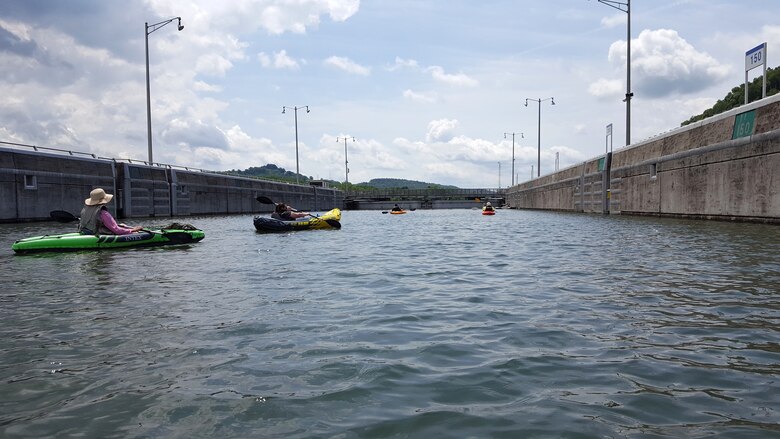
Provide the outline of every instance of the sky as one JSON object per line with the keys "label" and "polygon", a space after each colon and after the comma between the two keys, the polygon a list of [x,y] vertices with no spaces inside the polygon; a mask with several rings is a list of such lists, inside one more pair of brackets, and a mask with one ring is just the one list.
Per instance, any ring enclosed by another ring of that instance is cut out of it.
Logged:
{"label": "sky", "polygon": [[[612,124],[612,149],[626,146],[626,71],[627,13],[592,0],[5,0],[0,5],[0,141],[86,152],[119,159],[148,160],[146,96],[145,27],[179,16],[184,29],[178,32],[176,20],[148,34],[153,158],[155,162],[219,171],[272,164],[316,178],[357,183],[376,178],[401,178],[469,188],[507,187],[556,170],[597,157],[607,150],[606,125]],[[776,0],[632,0],[631,5],[631,143],[638,143],[678,127],[680,123],[708,108],[744,81],[745,52],[766,41],[768,66],[773,68],[780,43],[780,3]],[[749,72],[750,79],[760,76],[761,68]]]}

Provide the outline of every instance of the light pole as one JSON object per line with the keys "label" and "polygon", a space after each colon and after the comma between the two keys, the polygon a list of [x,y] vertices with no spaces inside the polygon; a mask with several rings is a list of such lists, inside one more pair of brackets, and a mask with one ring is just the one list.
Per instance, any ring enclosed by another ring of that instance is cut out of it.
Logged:
{"label": "light pole", "polygon": [[539,99],[525,98],[525,106],[528,107],[528,101],[533,101],[538,103],[538,133],[537,137],[538,143],[538,149],[537,170],[537,177],[540,176],[540,143],[541,109],[541,103],[545,101],[550,100],[551,101],[551,105],[555,105],[554,98],[550,97],[545,99]]}
{"label": "light pole", "polygon": [[518,134],[523,138],[524,138],[523,133],[506,133],[505,131],[504,135],[504,139],[506,139],[507,135],[511,134],[512,138],[512,186],[514,186],[515,166],[514,168],[515,160],[515,135]]}
{"label": "light pole", "polygon": [[345,190],[347,189],[348,183],[348,176],[349,170],[348,165],[347,146],[347,142],[350,137],[354,143],[355,142],[355,138],[351,136],[347,137],[345,137],[341,138],[337,137],[337,143],[341,140],[343,139],[345,148]]}
{"label": "light pole", "polygon": [[598,2],[604,4],[621,11],[627,13],[627,90],[625,96],[624,102],[626,102],[626,146],[630,145],[630,130],[631,126],[630,109],[630,102],[633,95],[631,91],[631,23],[630,0],[623,2],[611,0],[598,0]]}
{"label": "light pole", "polygon": [[303,106],[299,107],[297,106],[293,107],[283,106],[282,114],[285,114],[286,109],[290,108],[294,110],[295,135],[296,157],[296,184],[299,184],[299,165],[298,142],[298,135],[297,114],[297,110],[305,108],[307,113],[311,112],[310,111],[308,106]]}
{"label": "light pole", "polygon": [[170,19],[166,20],[150,25],[146,21],[145,26],[145,40],[146,62],[146,83],[147,105],[147,126],[148,148],[148,157],[149,165],[153,164],[152,141],[151,116],[150,91],[149,57],[149,47],[148,38],[150,34],[171,22],[178,19],[178,31],[182,31],[184,27],[181,23],[181,17],[175,17]]}

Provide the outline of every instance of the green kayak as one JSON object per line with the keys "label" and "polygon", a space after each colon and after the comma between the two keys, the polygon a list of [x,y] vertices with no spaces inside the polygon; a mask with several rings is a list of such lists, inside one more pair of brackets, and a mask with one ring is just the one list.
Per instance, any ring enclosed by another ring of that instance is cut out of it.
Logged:
{"label": "green kayak", "polygon": [[12,245],[12,250],[18,254],[38,252],[58,251],[96,250],[107,249],[155,246],[193,243],[202,240],[206,234],[200,230],[187,230],[163,229],[161,230],[146,230],[126,235],[84,235],[76,232],[56,235],[48,235],[25,238],[17,241]]}

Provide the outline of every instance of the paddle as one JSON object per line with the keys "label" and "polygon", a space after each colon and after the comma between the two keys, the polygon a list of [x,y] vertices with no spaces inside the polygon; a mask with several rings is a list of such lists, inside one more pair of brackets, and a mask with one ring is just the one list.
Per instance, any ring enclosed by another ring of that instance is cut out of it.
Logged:
{"label": "paddle", "polygon": [[[161,235],[168,239],[168,240],[177,244],[190,243],[195,241],[189,233],[183,232],[161,232],[145,229],[140,230],[142,231]],[[80,219],[69,212],[60,210],[50,211],[50,217],[58,222],[65,223],[74,222]]]}
{"label": "paddle", "polygon": [[67,223],[80,220],[79,218],[66,211],[59,210],[55,210],[50,212],[50,217],[56,221],[62,223]]}
{"label": "paddle", "polygon": [[[274,201],[267,197],[263,196],[259,196],[255,198],[259,202],[265,204],[269,204],[278,205]],[[325,219],[324,221],[334,228],[338,229],[342,228],[340,222],[334,219]],[[322,219],[315,215],[309,213],[308,215],[315,218]]]}

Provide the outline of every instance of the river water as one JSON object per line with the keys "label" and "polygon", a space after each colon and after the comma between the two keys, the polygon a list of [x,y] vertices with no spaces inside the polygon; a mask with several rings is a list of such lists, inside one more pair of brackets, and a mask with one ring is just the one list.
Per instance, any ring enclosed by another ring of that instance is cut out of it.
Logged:
{"label": "river water", "polygon": [[[268,235],[255,233],[250,215],[180,218],[206,231],[206,240],[189,246],[17,256],[9,249],[14,238],[73,230],[71,225],[52,223],[0,225],[0,437],[189,438],[193,437],[484,438],[780,438],[780,228],[766,225],[504,210],[490,218],[475,210],[434,210],[391,215],[375,211],[344,211],[341,229]],[[145,225],[162,225],[171,219],[154,219]]]}

